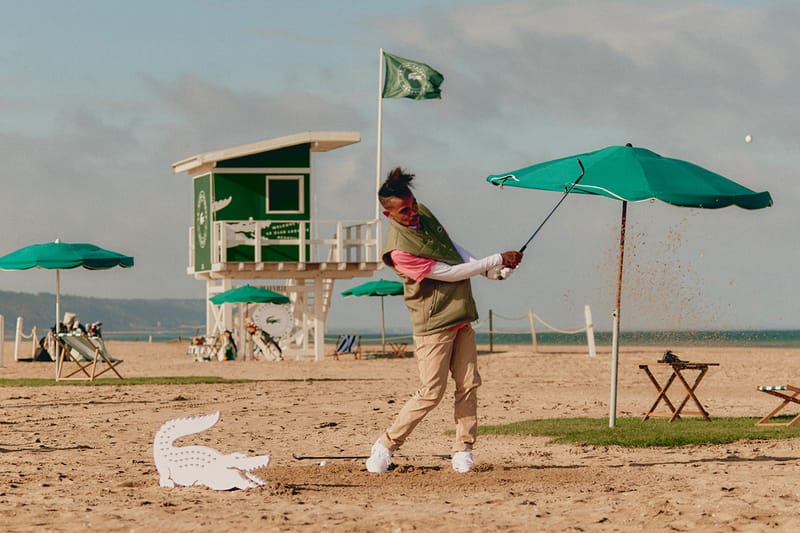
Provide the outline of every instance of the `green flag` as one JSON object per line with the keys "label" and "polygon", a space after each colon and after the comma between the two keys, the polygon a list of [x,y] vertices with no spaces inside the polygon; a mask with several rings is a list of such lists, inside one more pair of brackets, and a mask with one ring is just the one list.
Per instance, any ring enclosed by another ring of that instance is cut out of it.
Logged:
{"label": "green flag", "polygon": [[386,63],[386,69],[383,93],[383,98],[409,98],[419,100],[441,98],[440,86],[444,80],[443,75],[427,64],[407,59],[384,52]]}

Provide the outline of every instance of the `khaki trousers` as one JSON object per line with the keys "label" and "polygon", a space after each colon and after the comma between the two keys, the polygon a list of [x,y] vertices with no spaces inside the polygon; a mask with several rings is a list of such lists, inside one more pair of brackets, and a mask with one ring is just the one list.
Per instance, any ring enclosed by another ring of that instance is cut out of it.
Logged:
{"label": "khaki trousers", "polygon": [[476,439],[477,431],[477,388],[482,383],[477,368],[477,350],[474,331],[469,324],[461,328],[424,336],[414,336],[415,353],[418,363],[421,386],[401,410],[394,422],[380,438],[383,445],[392,451],[400,447],[421,420],[440,403],[446,390],[449,372],[452,376],[455,384],[454,405],[454,416],[456,428],[453,452],[471,450]]}

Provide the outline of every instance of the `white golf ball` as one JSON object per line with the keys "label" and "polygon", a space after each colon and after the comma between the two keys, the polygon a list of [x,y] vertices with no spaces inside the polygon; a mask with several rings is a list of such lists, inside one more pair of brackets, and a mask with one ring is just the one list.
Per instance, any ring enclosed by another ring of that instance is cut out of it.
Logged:
{"label": "white golf ball", "polygon": [[323,467],[327,465],[329,463],[325,460],[324,460],[319,463],[319,466]]}
{"label": "white golf ball", "polygon": [[751,143],[752,141],[752,136],[748,134],[749,135],[746,135],[744,139],[746,143]]}

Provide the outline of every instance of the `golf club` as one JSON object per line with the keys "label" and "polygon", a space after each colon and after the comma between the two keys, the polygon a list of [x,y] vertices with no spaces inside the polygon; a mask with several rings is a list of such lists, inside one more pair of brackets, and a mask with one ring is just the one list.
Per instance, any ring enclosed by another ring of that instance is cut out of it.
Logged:
{"label": "golf club", "polygon": [[[365,459],[369,458],[369,455],[303,455],[295,453],[292,453],[292,457],[296,460],[342,460]],[[428,454],[423,457],[442,458],[447,459],[451,458],[451,454]],[[400,458],[405,456],[396,456]]]}
{"label": "golf club", "polygon": [[561,198],[525,243],[518,252],[523,253],[529,244],[561,204],[584,176],[585,170],[582,163],[579,158],[577,162],[581,169],[581,173],[579,176],[565,192]]}
{"label": "golf club", "polygon": [[[581,171],[580,175],[564,193],[560,199],[520,249],[519,252],[522,254],[530,243],[561,204],[580,181],[583,177],[585,173],[584,167],[580,159],[576,159]],[[503,267],[498,275],[498,279],[506,279],[513,269],[510,267]]]}

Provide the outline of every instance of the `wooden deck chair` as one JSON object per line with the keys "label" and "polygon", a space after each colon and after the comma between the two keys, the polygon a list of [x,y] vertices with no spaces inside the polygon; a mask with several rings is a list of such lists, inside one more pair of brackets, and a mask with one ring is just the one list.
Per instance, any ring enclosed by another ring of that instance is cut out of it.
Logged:
{"label": "wooden deck chair", "polygon": [[[58,334],[56,338],[60,347],[57,380],[79,379],[92,381],[97,377],[111,370],[118,378],[123,379],[115,367],[124,361],[111,357],[106,348],[102,338],[91,339],[84,334]],[[79,367],[64,375],[71,363]]]}
{"label": "wooden deck chair", "polygon": [[780,385],[778,386],[759,386],[757,390],[777,397],[782,399],[781,404],[772,411],[757,422],[755,426],[792,426],[800,421],[800,414],[798,414],[788,422],[768,422],[787,406],[791,403],[800,404],[800,398],[797,397],[800,395],[800,388],[789,385]]}
{"label": "wooden deck chair", "polygon": [[352,353],[356,359],[360,359],[360,354],[361,350],[360,343],[360,335],[356,334],[347,334],[343,335],[340,335],[337,342],[333,356],[337,361],[340,354]]}

